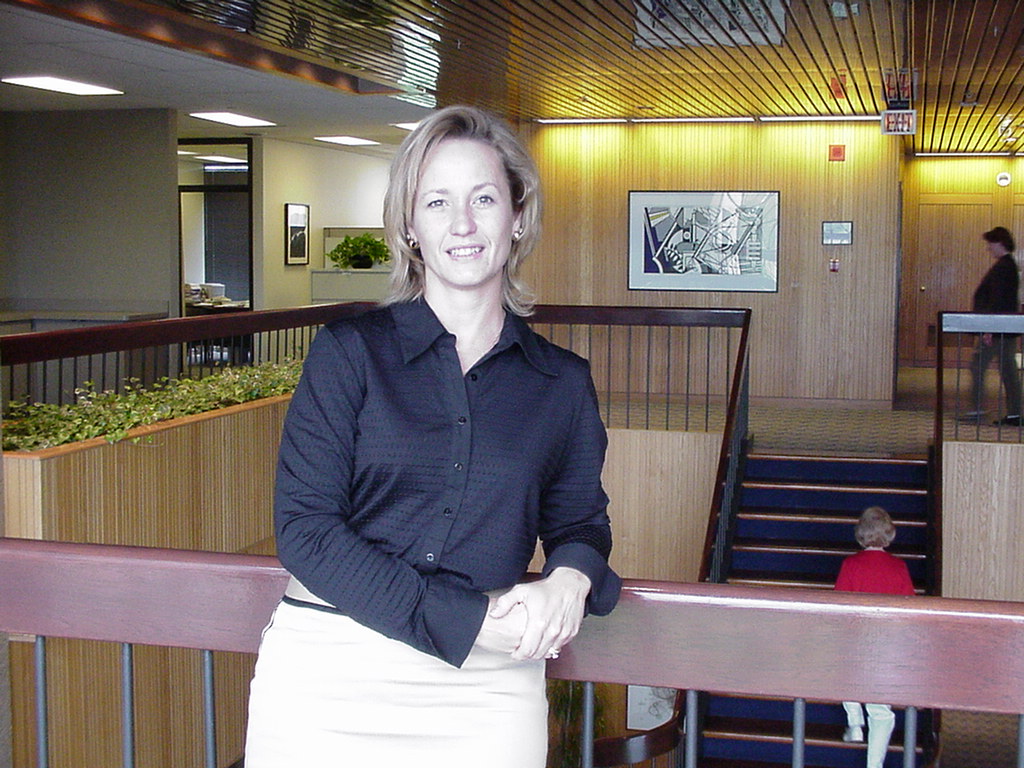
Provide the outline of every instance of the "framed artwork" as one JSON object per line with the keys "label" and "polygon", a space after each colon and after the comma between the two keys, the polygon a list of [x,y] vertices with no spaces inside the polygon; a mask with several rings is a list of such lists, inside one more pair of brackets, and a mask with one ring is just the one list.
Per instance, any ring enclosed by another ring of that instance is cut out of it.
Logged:
{"label": "framed artwork", "polygon": [[285,265],[303,265],[309,263],[309,206],[305,204],[285,203]]}
{"label": "framed artwork", "polygon": [[629,196],[629,288],[643,290],[675,290],[777,292],[778,282],[779,191],[630,191]]}
{"label": "framed artwork", "polygon": [[822,221],[822,245],[852,245],[852,238],[853,222],[849,221]]}

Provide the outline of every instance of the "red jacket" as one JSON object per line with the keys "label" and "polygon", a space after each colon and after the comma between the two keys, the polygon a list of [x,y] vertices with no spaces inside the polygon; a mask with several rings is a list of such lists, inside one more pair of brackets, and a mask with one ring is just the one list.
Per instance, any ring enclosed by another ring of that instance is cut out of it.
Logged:
{"label": "red jacket", "polygon": [[904,595],[914,595],[915,591],[906,564],[898,558],[882,550],[865,550],[846,558],[843,562],[835,587],[837,591],[863,592],[868,593]]}

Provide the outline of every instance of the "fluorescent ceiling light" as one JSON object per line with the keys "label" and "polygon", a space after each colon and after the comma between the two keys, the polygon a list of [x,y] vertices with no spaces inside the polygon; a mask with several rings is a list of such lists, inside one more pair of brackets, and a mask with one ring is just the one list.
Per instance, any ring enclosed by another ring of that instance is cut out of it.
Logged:
{"label": "fluorescent ceiling light", "polygon": [[47,76],[32,76],[28,77],[20,77],[4,78],[1,82],[68,94],[88,96],[95,95],[123,95],[123,91],[85,83]]}
{"label": "fluorescent ceiling light", "polygon": [[1001,152],[919,152],[915,153],[915,157],[1009,157],[1014,155],[1009,151],[1003,151]]}
{"label": "fluorescent ceiling light", "polygon": [[314,139],[320,141],[349,146],[360,146],[379,145],[379,142],[361,138],[349,136],[319,136]]}
{"label": "fluorescent ceiling light", "polygon": [[247,116],[229,112],[199,112],[195,113],[190,113],[190,117],[231,125],[237,127],[258,127],[275,126],[275,123]]}
{"label": "fluorescent ceiling light", "polygon": [[879,115],[806,115],[802,116],[760,116],[759,120],[763,122],[805,122],[828,121],[837,122],[860,121],[870,121],[877,122],[881,119]]}
{"label": "fluorescent ceiling light", "polygon": [[402,123],[393,123],[389,125],[404,130],[411,131],[415,129],[419,124],[418,122],[406,122]]}
{"label": "fluorescent ceiling light", "polygon": [[245,160],[228,156],[210,155],[206,155],[202,156],[196,156],[195,159],[217,163],[239,164],[246,165],[246,161]]}
{"label": "fluorescent ceiling light", "polygon": [[636,118],[631,120],[631,122],[638,123],[699,123],[722,122],[755,122],[755,118],[751,117],[733,116],[735,117],[691,117],[669,118]]}
{"label": "fluorescent ceiling light", "polygon": [[543,119],[539,118],[535,121],[542,124],[596,124],[619,123],[625,123],[628,121],[623,118],[605,118],[601,119],[579,118],[547,118]]}
{"label": "fluorescent ceiling light", "polygon": [[179,149],[176,153],[180,156],[194,156],[197,154],[194,152]]}
{"label": "fluorescent ceiling light", "polygon": [[209,172],[217,172],[228,171],[235,172],[248,170],[248,166],[244,164],[240,165],[208,165],[204,166],[204,171]]}

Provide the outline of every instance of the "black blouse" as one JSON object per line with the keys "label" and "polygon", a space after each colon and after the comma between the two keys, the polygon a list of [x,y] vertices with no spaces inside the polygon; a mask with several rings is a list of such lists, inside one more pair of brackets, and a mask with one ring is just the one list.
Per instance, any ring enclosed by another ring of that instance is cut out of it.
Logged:
{"label": "black blouse", "polygon": [[544,573],[569,565],[587,574],[593,584],[586,608],[597,615],[609,612],[617,600],[621,580],[606,565],[612,542],[600,476],[607,442],[587,361],[537,336],[520,317],[507,315],[498,344],[463,376],[454,341],[422,299],[329,324],[316,335],[286,418],[278,464],[275,511],[278,556],[287,569],[308,589],[360,623],[457,666],[467,657],[487,611],[486,591],[509,587],[522,579],[540,537],[546,556]]}

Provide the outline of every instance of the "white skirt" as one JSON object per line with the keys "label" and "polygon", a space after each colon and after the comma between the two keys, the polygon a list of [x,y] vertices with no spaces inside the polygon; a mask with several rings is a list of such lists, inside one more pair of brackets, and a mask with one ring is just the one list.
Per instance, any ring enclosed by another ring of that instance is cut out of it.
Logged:
{"label": "white skirt", "polygon": [[246,768],[359,768],[372,765],[393,768],[405,765],[433,768],[545,768],[547,748],[547,708],[543,661],[515,662],[505,655],[474,648],[462,668],[457,668],[367,628],[342,614],[281,602],[264,634],[251,686],[245,758]]}

